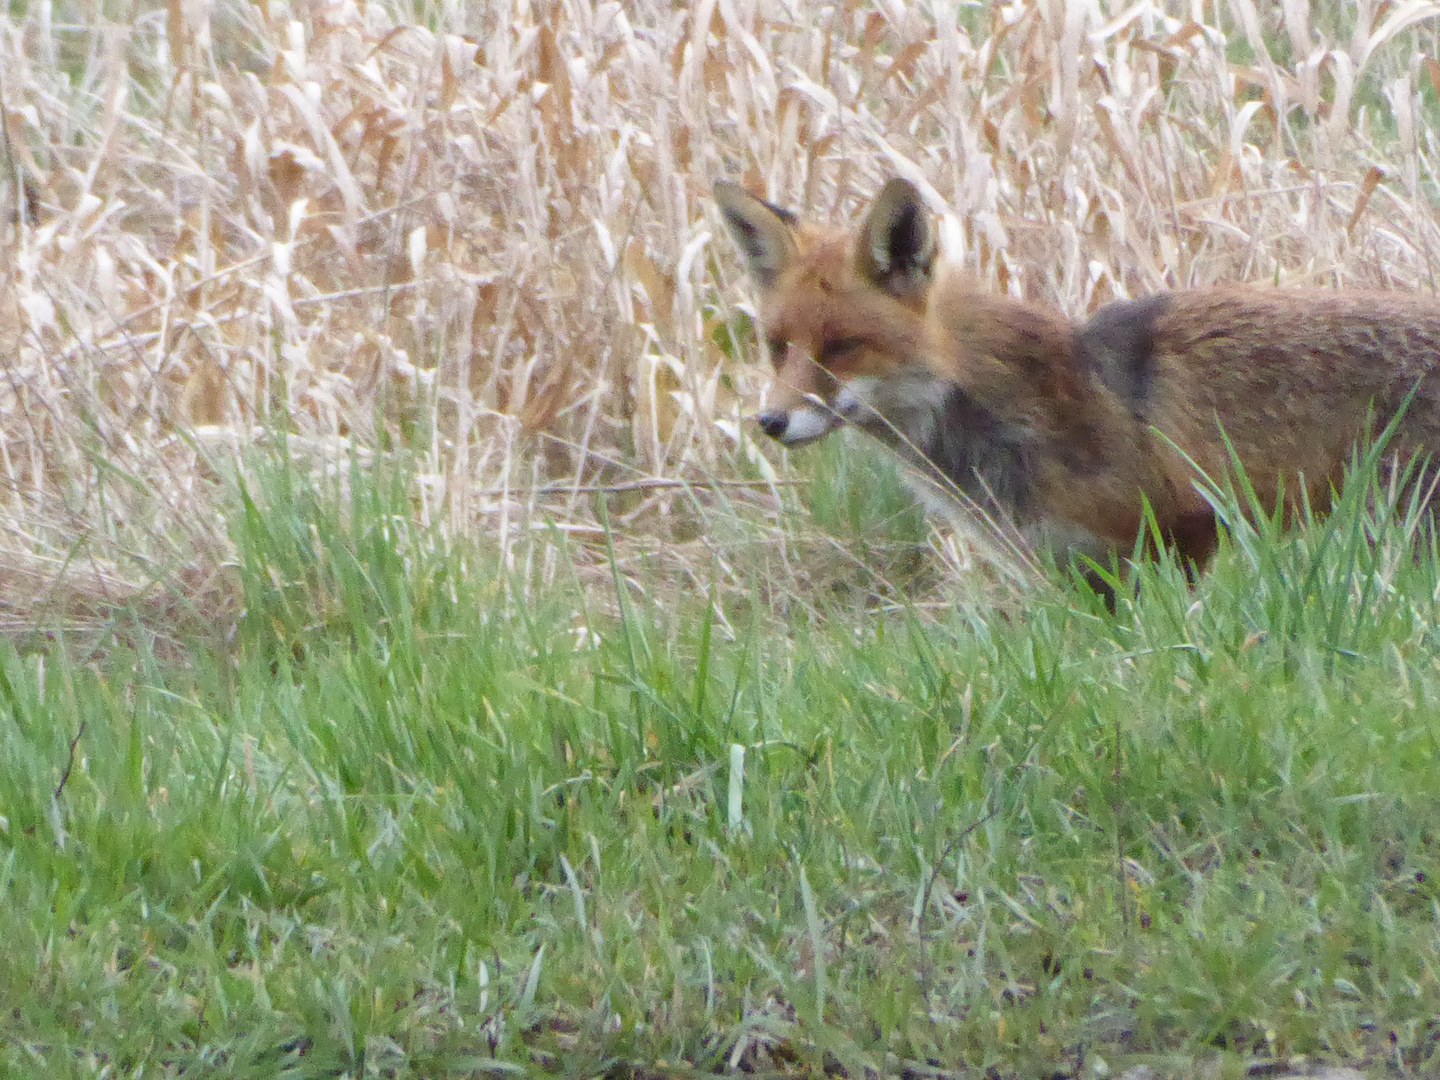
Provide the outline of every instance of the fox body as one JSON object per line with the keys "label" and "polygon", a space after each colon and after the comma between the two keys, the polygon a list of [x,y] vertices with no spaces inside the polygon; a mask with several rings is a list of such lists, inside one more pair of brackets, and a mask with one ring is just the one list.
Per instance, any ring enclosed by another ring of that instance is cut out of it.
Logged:
{"label": "fox body", "polygon": [[884,187],[857,233],[808,224],[728,183],[716,184],[716,199],[759,290],[759,317],[776,369],[776,389],[758,420],[764,432],[791,447],[817,439],[845,423],[861,428],[902,454],[927,491],[942,491],[1009,519],[1031,536],[1054,547],[1097,556],[1134,545],[1147,500],[1166,543],[1197,566],[1207,560],[1217,538],[1213,510],[1195,486],[1196,467],[1217,478],[1230,466],[1230,445],[1260,497],[1324,508],[1368,422],[1378,431],[1405,407],[1387,450],[1404,457],[1440,447],[1440,300],[1404,293],[1249,287],[1204,287],[1112,303],[1078,325],[1053,308],[987,293],[938,256],[930,217],[913,185],[894,179]]}

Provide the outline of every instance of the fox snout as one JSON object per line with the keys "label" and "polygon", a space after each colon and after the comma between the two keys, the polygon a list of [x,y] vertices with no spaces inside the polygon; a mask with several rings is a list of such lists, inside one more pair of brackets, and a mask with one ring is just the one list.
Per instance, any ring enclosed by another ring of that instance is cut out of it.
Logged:
{"label": "fox snout", "polygon": [[799,446],[820,438],[846,422],[856,418],[863,405],[849,387],[841,385],[830,402],[825,401],[817,395],[807,394],[801,402],[772,407],[757,414],[754,419],[765,434],[787,446]]}
{"label": "fox snout", "polygon": [[787,446],[798,446],[818,439],[838,427],[843,421],[843,417],[830,406],[815,402],[792,408],[772,408],[759,413],[755,419],[765,434]]}

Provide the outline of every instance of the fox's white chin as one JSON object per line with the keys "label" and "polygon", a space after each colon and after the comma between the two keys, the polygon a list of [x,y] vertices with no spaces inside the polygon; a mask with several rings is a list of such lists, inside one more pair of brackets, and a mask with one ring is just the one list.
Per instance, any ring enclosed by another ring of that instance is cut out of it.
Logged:
{"label": "fox's white chin", "polygon": [[775,438],[787,447],[799,446],[820,439],[842,423],[841,416],[835,412],[808,405],[791,410],[787,415],[787,421],[783,430],[775,434]]}
{"label": "fox's white chin", "polygon": [[849,421],[857,420],[870,411],[864,394],[872,389],[870,385],[874,380],[857,379],[839,389],[834,400],[828,406],[820,403],[818,399],[813,403],[799,406],[787,412],[771,411],[761,413],[757,418],[764,432],[788,447],[799,446],[815,441]]}

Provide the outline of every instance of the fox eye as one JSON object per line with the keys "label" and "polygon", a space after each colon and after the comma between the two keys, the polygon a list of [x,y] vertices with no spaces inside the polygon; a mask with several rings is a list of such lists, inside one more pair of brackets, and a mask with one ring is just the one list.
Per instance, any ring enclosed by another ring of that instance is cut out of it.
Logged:
{"label": "fox eye", "polygon": [[767,339],[767,344],[772,360],[779,361],[785,357],[788,345],[785,339],[778,337],[772,337]]}
{"label": "fox eye", "polygon": [[829,362],[845,356],[855,351],[864,344],[864,339],[857,337],[848,337],[844,338],[832,339],[823,343],[819,351],[819,359],[823,362]]}

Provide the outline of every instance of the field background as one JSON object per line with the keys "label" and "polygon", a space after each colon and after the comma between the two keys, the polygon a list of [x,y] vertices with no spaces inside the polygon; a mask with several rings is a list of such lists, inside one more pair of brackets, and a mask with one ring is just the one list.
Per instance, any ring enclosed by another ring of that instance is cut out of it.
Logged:
{"label": "field background", "polygon": [[708,200],[712,180],[729,176],[808,216],[847,218],[892,174],[912,178],[942,211],[948,249],[991,287],[1085,312],[1110,299],[1219,280],[1435,289],[1440,4],[1409,2],[900,4],[604,3],[13,2],[0,17],[0,628],[0,902],[13,926],[0,947],[0,1066],[11,1075],[481,1075],[538,1067],[586,1075],[721,1069],[1100,1076],[1133,1059],[1180,1076],[1328,1058],[1420,1076],[1433,1069],[1437,1030],[1435,557],[1410,558],[1404,523],[1377,522],[1358,491],[1332,523],[1295,540],[1243,531],[1194,595],[1164,566],[1113,621],[981,534],[921,519],[882,459],[842,438],[787,458],[745,426],[765,389],[738,263]]}

